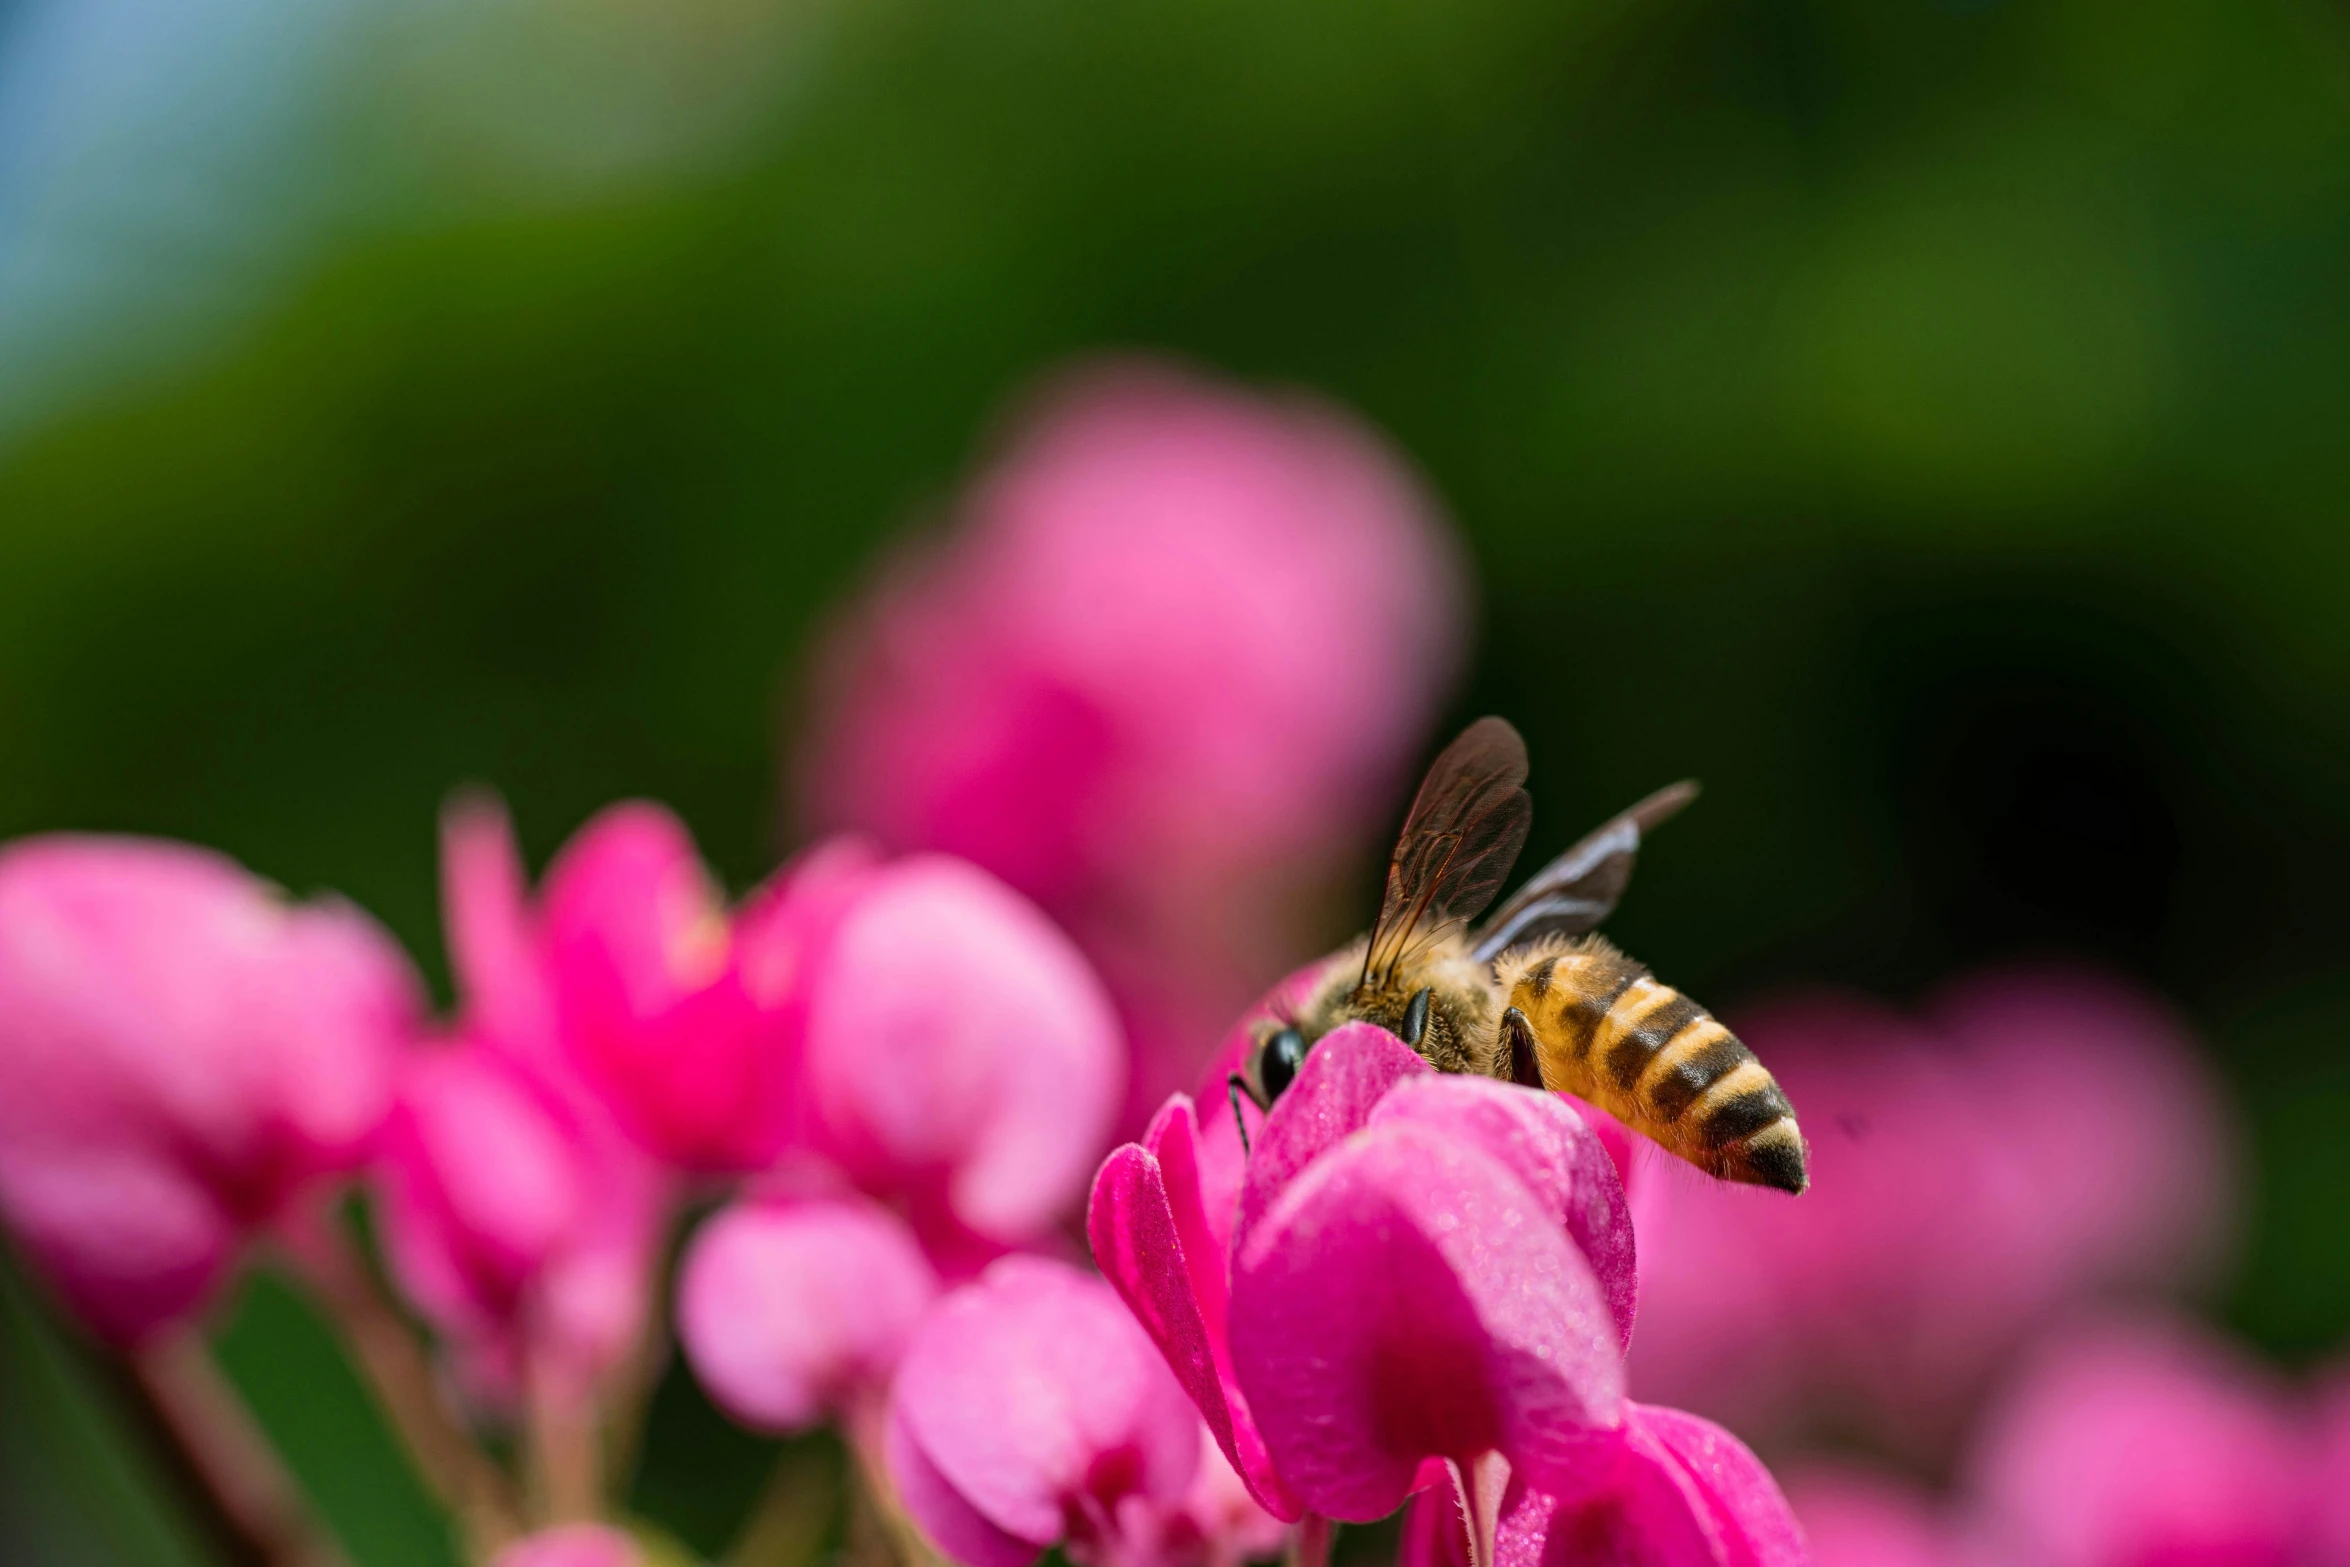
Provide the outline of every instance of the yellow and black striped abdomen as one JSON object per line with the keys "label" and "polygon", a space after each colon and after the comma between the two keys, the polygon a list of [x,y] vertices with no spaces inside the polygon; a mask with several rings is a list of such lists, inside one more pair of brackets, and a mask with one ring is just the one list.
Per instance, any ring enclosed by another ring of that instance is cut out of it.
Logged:
{"label": "yellow and black striped abdomen", "polygon": [[[1634,1129],[1719,1178],[1799,1192],[1807,1185],[1805,1148],[1790,1103],[1766,1068],[1728,1029],[1694,1002],[1603,942],[1591,940],[1565,948],[1504,955],[1499,966],[1508,1006],[1524,1017],[1545,1087],[1566,1090],[1606,1109]],[[1514,1020],[1504,1014],[1504,1062]]]}

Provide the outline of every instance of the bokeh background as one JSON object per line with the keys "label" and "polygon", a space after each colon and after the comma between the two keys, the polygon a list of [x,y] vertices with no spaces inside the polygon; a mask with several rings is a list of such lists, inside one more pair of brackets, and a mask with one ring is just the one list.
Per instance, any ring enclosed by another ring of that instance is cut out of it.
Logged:
{"label": "bokeh background", "polygon": [[[2245,1213],[2210,1314],[2288,1367],[2333,1356],[2350,1321],[2350,176],[2350,14],[2317,0],[1123,0],[489,0],[17,0],[0,6],[0,836],[63,827],[166,833],[220,846],[290,887],[343,889],[438,965],[433,815],[453,783],[495,780],[537,862],[600,803],[642,793],[674,803],[731,884],[747,887],[797,842],[785,786],[812,640],[898,534],[941,508],[1019,392],[1074,354],[1141,348],[1348,404],[1407,452],[1456,520],[1476,575],[1479,647],[1451,714],[1509,713],[1534,752],[1538,853],[1670,777],[1701,776],[1707,799],[1652,849],[1614,933],[1714,1003],[1819,979],[1901,1000],[1972,964],[2051,953],[2100,960],[2176,1003],[2208,1046],[2246,1131]],[[11,1562],[200,1563],[203,1548],[99,1362],[13,1272],[0,1287],[0,1556]],[[364,1567],[447,1562],[447,1545],[307,1308],[265,1277],[243,1288],[222,1353]],[[723,1542],[773,1457],[670,1379],[637,1501],[705,1550]]]}

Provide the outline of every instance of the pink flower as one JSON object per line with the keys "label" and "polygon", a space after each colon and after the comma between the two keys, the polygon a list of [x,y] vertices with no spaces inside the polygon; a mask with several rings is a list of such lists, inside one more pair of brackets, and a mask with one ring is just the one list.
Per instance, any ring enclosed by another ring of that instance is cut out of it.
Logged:
{"label": "pink flower", "polygon": [[471,1043],[423,1053],[406,1075],[381,1164],[386,1258],[405,1296],[454,1342],[472,1392],[502,1403],[534,1367],[576,1393],[624,1359],[642,1332],[664,1208],[661,1184],[639,1154],[492,1047]]}
{"label": "pink flower", "polygon": [[408,1064],[380,1163],[386,1257],[404,1293],[452,1342],[472,1391],[499,1402],[511,1397],[526,1374],[557,1379],[549,1389],[575,1398],[630,1352],[642,1331],[666,1207],[664,1182],[578,1078],[558,1039],[554,969],[526,898],[522,866],[504,813],[486,800],[455,805],[444,822],[444,896],[453,965],[464,991],[464,1034],[454,1046],[417,1052]]}
{"label": "pink flower", "polygon": [[[585,826],[560,853],[547,874],[538,924],[552,968],[555,1017],[563,1048],[633,1134],[656,1155],[688,1171],[742,1172],[762,1168],[782,1152],[790,1133],[796,1070],[793,984],[805,968],[807,932],[786,899],[790,881],[756,895],[733,919],[677,819],[656,805],[630,802],[608,808]],[[820,880],[832,867],[812,860],[801,873]]]}
{"label": "pink flower", "polygon": [[1205,1531],[1219,1528],[1261,1541],[1265,1522],[1240,1502],[1200,1486],[1206,1450],[1197,1413],[1110,1288],[1062,1263],[1011,1256],[942,1301],[917,1330],[899,1371],[885,1436],[889,1471],[907,1510],[943,1551],[968,1567],[1022,1567],[1055,1543],[1084,1567],[1136,1567],[1174,1561],[1231,1560],[1231,1551]]}
{"label": "pink flower", "polygon": [[808,1144],[866,1192],[903,1207],[926,1243],[951,1268],[1042,1237],[1078,1201],[1110,1133],[1123,1085],[1124,1052],[1111,1003],[1078,950],[1034,906],[982,870],[944,855],[917,855],[868,869],[836,899],[839,907],[807,982],[804,1069]]}
{"label": "pink flower", "polygon": [[2307,1425],[2289,1392],[2223,1346],[2185,1327],[2147,1322],[2110,1322],[2078,1326],[2048,1340],[1979,1436],[1971,1489],[1999,1558],[2049,1567],[2164,1567],[2208,1563],[2216,1567],[2293,1567],[2312,1559],[2303,1549],[2315,1472]]}
{"label": "pink flower", "polygon": [[2333,1567],[2346,1561],[2340,1496],[2345,1469],[2340,1394],[2329,1390],[2313,1403],[2199,1327],[2159,1318],[2074,1320],[2044,1337],[1977,1433],[1957,1498],[1941,1503],[1905,1483],[1838,1466],[1799,1472],[1790,1488],[1823,1567]]}
{"label": "pink flower", "polygon": [[678,1334],[699,1378],[723,1407],[754,1429],[783,1432],[806,1428],[829,1416],[856,1415],[885,1389],[913,1329],[939,1289],[935,1275],[911,1232],[889,1212],[861,1199],[742,1202],[714,1217],[695,1235],[683,1262],[678,1299]]}
{"label": "pink flower", "polygon": [[1800,1519],[1818,1567],[1967,1567],[1978,1560],[1965,1546],[1937,1500],[1910,1483],[1854,1468],[1814,1465],[1791,1476],[1787,1489],[1795,1514]]}
{"label": "pink flower", "polygon": [[[1564,1497],[1543,1495],[1512,1475],[1503,1484],[1491,1560],[1498,1567],[1800,1567],[1813,1559],[1774,1480],[1752,1454],[1716,1426],[1690,1415],[1626,1402],[1621,1436],[1614,1452]],[[1441,1487],[1417,1494],[1406,1517],[1398,1567],[1470,1567],[1470,1527],[1456,1492]]]}
{"label": "pink flower", "polygon": [[1562,1101],[1476,1080],[1440,1077],[1391,1034],[1356,1024],[1322,1039],[1261,1129],[1239,1186],[1229,1242],[1220,1244],[1208,1194],[1224,1184],[1203,1173],[1192,1101],[1177,1095],[1154,1121],[1144,1143],[1117,1149],[1098,1174],[1089,1226],[1096,1257],[1192,1395],[1230,1460],[1270,1512],[1368,1520],[1392,1511],[1423,1478],[1424,1465],[1502,1454],[1533,1484],[1562,1488],[1584,1472],[1600,1436],[1620,1423],[1622,1345],[1632,1317],[1633,1252],[1621,1188],[1599,1140]]}
{"label": "pink flower", "polygon": [[0,1207],[25,1246],[94,1329],[117,1339],[135,1339],[195,1311],[221,1278],[243,1233],[276,1220],[312,1181],[347,1170],[363,1157],[389,1105],[394,1065],[414,1025],[419,990],[403,954],[364,914],[336,901],[297,906],[226,858],[187,846],[149,840],[61,835],[24,840],[0,852]]}
{"label": "pink flower", "polygon": [[816,1160],[859,1188],[907,1210],[927,1245],[971,1265],[1047,1230],[1077,1198],[1110,1129],[1122,1086],[1123,1052],[1110,1002],[1073,944],[1025,900],[979,869],[937,854],[886,861],[859,839],[832,839],[804,853],[729,915],[679,823],[657,807],[634,803],[605,810],[569,843],[548,873],[539,911],[528,910],[509,841],[493,853],[479,831],[452,836],[452,870],[475,864],[474,893],[451,904],[460,965],[485,1027],[498,1027],[505,1052],[552,1082],[583,1081],[643,1146],[682,1171],[757,1173]]}
{"label": "pink flower", "polygon": [[1459,664],[1463,592],[1460,564],[1423,491],[1383,442],[1348,416],[1312,399],[1245,394],[1164,365],[1130,360],[1069,373],[1031,403],[1007,447],[962,500],[952,533],[894,569],[832,643],[802,776],[807,815],[820,826],[869,830],[894,849],[953,851],[1004,877],[1071,929],[1111,982],[1141,1054],[1131,1103],[1138,1111],[1188,1080],[1218,1030],[1268,977],[1259,964],[1299,941],[1295,903],[1387,810],[1391,785]]}
{"label": "pink flower", "polygon": [[646,1560],[642,1551],[626,1533],[600,1525],[572,1525],[536,1534],[505,1547],[492,1561],[491,1567],[638,1567]]}
{"label": "pink flower", "polygon": [[2231,1167],[2222,1103],[2175,1020],[2146,998],[2112,981],[2073,971],[2024,969],[1984,975],[1953,988],[1918,1022],[1861,1001],[1821,997],[1790,1001],[1735,1020],[1740,1032],[1805,1108],[1814,1161],[1813,1189],[1799,1202],[1680,1177],[1657,1180],[1658,1223],[1643,1230],[1647,1311],[1633,1366],[1642,1394],[1695,1405],[1742,1426],[1793,1423],[1813,1414],[1863,1420],[1888,1439],[1926,1448],[1945,1440],[1999,1357],[2068,1299],[2122,1284],[2174,1281],[2206,1261],[2227,1217]]}

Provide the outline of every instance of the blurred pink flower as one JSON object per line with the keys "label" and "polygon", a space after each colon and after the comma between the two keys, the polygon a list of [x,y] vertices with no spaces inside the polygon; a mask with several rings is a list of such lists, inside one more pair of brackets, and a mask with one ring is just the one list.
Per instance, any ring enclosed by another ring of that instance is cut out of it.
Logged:
{"label": "blurred pink flower", "polygon": [[[788,898],[791,877],[758,892],[732,919],[682,824],[660,806],[636,801],[606,808],[567,844],[546,873],[539,922],[552,972],[555,1017],[563,1048],[631,1132],[658,1156],[687,1171],[742,1172],[763,1168],[780,1154],[789,1137],[797,1070],[792,987],[805,968],[807,931]],[[801,873],[821,879],[829,863],[812,859]]]}
{"label": "blurred pink flower", "polygon": [[[1503,1481],[1490,1561],[1497,1567],[1803,1567],[1813,1559],[1781,1493],[1766,1469],[1736,1440],[1698,1417],[1626,1402],[1616,1450],[1607,1462],[1591,1465],[1579,1488],[1562,1498],[1540,1494],[1512,1475]],[[1470,1567],[1470,1524],[1458,1491],[1441,1487],[1420,1491],[1405,1517],[1398,1567]]]}
{"label": "blurred pink flower", "polygon": [[907,1509],[940,1548],[967,1567],[1021,1567],[1055,1544],[1083,1567],[1142,1567],[1171,1562],[1226,1561],[1266,1535],[1267,1521],[1233,1498],[1201,1491],[1202,1464],[1213,1455],[1203,1440],[1199,1417],[1153,1347],[1108,1286],[1066,1264],[1012,1256],[944,1299],[918,1328],[899,1371],[885,1435],[889,1470]]}
{"label": "blurred pink flower", "polygon": [[[1238,1183],[1206,1170],[1192,1101],[1178,1094],[1153,1122],[1144,1142],[1116,1149],[1097,1177],[1089,1227],[1096,1257],[1192,1395],[1235,1468],[1270,1512],[1366,1519],[1384,1516],[1426,1477],[1426,1465],[1503,1454],[1534,1483],[1565,1486],[1588,1464],[1596,1436],[1619,1423],[1622,1338],[1631,1325],[1633,1256],[1628,1218],[1611,1162],[1590,1129],[1560,1100],[1469,1079],[1439,1077],[1396,1038],[1369,1025],[1350,1025],[1321,1040],[1260,1130]],[[1220,1240],[1212,1209],[1230,1202],[1230,1240]]]}
{"label": "blurred pink flower", "polygon": [[0,852],[0,1206],[22,1243],[94,1329],[119,1340],[140,1337],[197,1309],[224,1272],[243,1233],[278,1219],[308,1183],[359,1163],[389,1107],[396,1059],[415,1025],[419,986],[398,947],[362,913],[336,900],[298,906],[221,855],[154,840],[61,835],[24,840]]}
{"label": "blurred pink flower", "polygon": [[682,1262],[677,1309],[679,1338],[697,1375],[719,1404],[745,1424],[764,1431],[798,1431],[831,1416],[853,1416],[884,1392],[913,1329],[939,1289],[936,1276],[910,1231],[889,1212],[859,1198],[738,1202],[699,1229]]}
{"label": "blurred pink flower", "polygon": [[1384,815],[1392,785],[1461,661],[1464,573],[1432,504],[1392,451],[1352,417],[1308,397],[1260,397],[1154,362],[1127,360],[1067,373],[1026,409],[1012,440],[960,503],[955,530],[928,550],[901,560],[830,646],[801,777],[806,815],[821,828],[863,828],[897,850],[940,849],[969,857],[1037,900],[1078,937],[1116,992],[1138,1054],[1132,1119],[1189,1079],[1219,1029],[1269,976],[1261,965],[1299,943],[1295,902]]}
{"label": "blurred pink flower", "polygon": [[1634,1358],[1634,1385],[1643,1395],[1695,1406],[1746,1429],[1825,1415],[1863,1422],[1887,1440],[1928,1448],[1944,1442],[2000,1356],[2067,1300],[2118,1285],[2177,1281],[2209,1260],[2229,1217],[2232,1166],[2223,1103],[2175,1019],[2138,991],[2081,971],[2024,969],[1985,974],[1952,988],[1917,1022],[1863,1001],[1818,996],[1782,1002],[1736,1019],[1741,1033],[1805,1109],[1814,1160],[1813,1189],[1799,1200],[1701,1181],[1665,1166],[1654,1183],[1655,1223],[1642,1231],[1646,1311]]}
{"label": "blurred pink flower", "polygon": [[559,1043],[553,966],[527,900],[523,870],[505,813],[485,798],[453,804],[442,830],[444,915],[464,1006],[460,1038],[451,1046],[417,1051],[409,1060],[379,1166],[386,1258],[404,1294],[452,1343],[471,1392],[502,1403],[528,1376],[555,1379],[541,1390],[574,1401],[632,1351],[643,1329],[666,1210],[665,1183],[576,1075]]}
{"label": "blurred pink flower", "polygon": [[[854,884],[842,869],[821,954],[807,979],[804,1082],[807,1144],[866,1192],[902,1207],[941,1265],[957,1273],[1005,1248],[1036,1242],[1078,1202],[1111,1132],[1123,1085],[1124,1054],[1113,1006],[1080,953],[1032,904],[975,866],[941,855],[918,855],[866,868]],[[799,889],[813,873],[805,870],[785,889],[785,918],[799,918]],[[845,846],[816,851],[845,864]]]}
{"label": "blurred pink flower", "polygon": [[527,1373],[556,1377],[562,1390],[576,1396],[631,1353],[644,1327],[665,1206],[660,1182],[640,1155],[492,1047],[470,1043],[423,1052],[408,1070],[387,1135],[381,1169],[385,1256],[404,1295],[454,1344],[470,1391],[497,1402],[512,1396]]}
{"label": "blurred pink flower", "polygon": [[640,1567],[646,1558],[634,1540],[621,1531],[600,1525],[587,1524],[567,1526],[536,1534],[505,1547],[493,1559],[490,1567]]}
{"label": "blurred pink flower", "polygon": [[1791,1473],[1786,1489],[1809,1542],[1818,1567],[1952,1567],[1993,1566],[1962,1547],[1939,1500],[1912,1484],[1857,1468],[1814,1464]]}
{"label": "blurred pink flower", "polygon": [[2305,1413],[2283,1385],[2200,1331],[2168,1323],[2112,1321],[2079,1325],[2047,1339],[1978,1435],[1970,1488],[1995,1559],[2049,1567],[2302,1567],[2316,1471]]}
{"label": "blurred pink flower", "polygon": [[2350,1561],[2343,1496],[2350,1468],[2350,1407],[2338,1382],[2311,1399],[2203,1328],[2162,1317],[2088,1317],[2060,1324],[2039,1341],[1975,1433],[1955,1497],[1941,1501],[1909,1483],[1840,1464],[1799,1468],[1788,1486],[1822,1567],[2339,1567]]}

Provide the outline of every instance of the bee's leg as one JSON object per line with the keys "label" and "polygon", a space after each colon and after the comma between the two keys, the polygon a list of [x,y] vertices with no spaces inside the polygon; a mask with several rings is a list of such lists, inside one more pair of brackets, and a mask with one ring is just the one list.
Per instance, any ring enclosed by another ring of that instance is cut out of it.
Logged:
{"label": "bee's leg", "polygon": [[1521,1086],[1540,1089],[1545,1088],[1536,1054],[1534,1032],[1527,1014],[1513,1005],[1505,1010],[1500,1021],[1500,1042],[1506,1053],[1509,1080]]}
{"label": "bee's leg", "polygon": [[1244,1095],[1262,1111],[1267,1108],[1256,1096],[1242,1073],[1228,1073],[1228,1097],[1237,1132],[1242,1143],[1245,1158],[1252,1152],[1250,1138],[1241,1108],[1242,1099]]}

